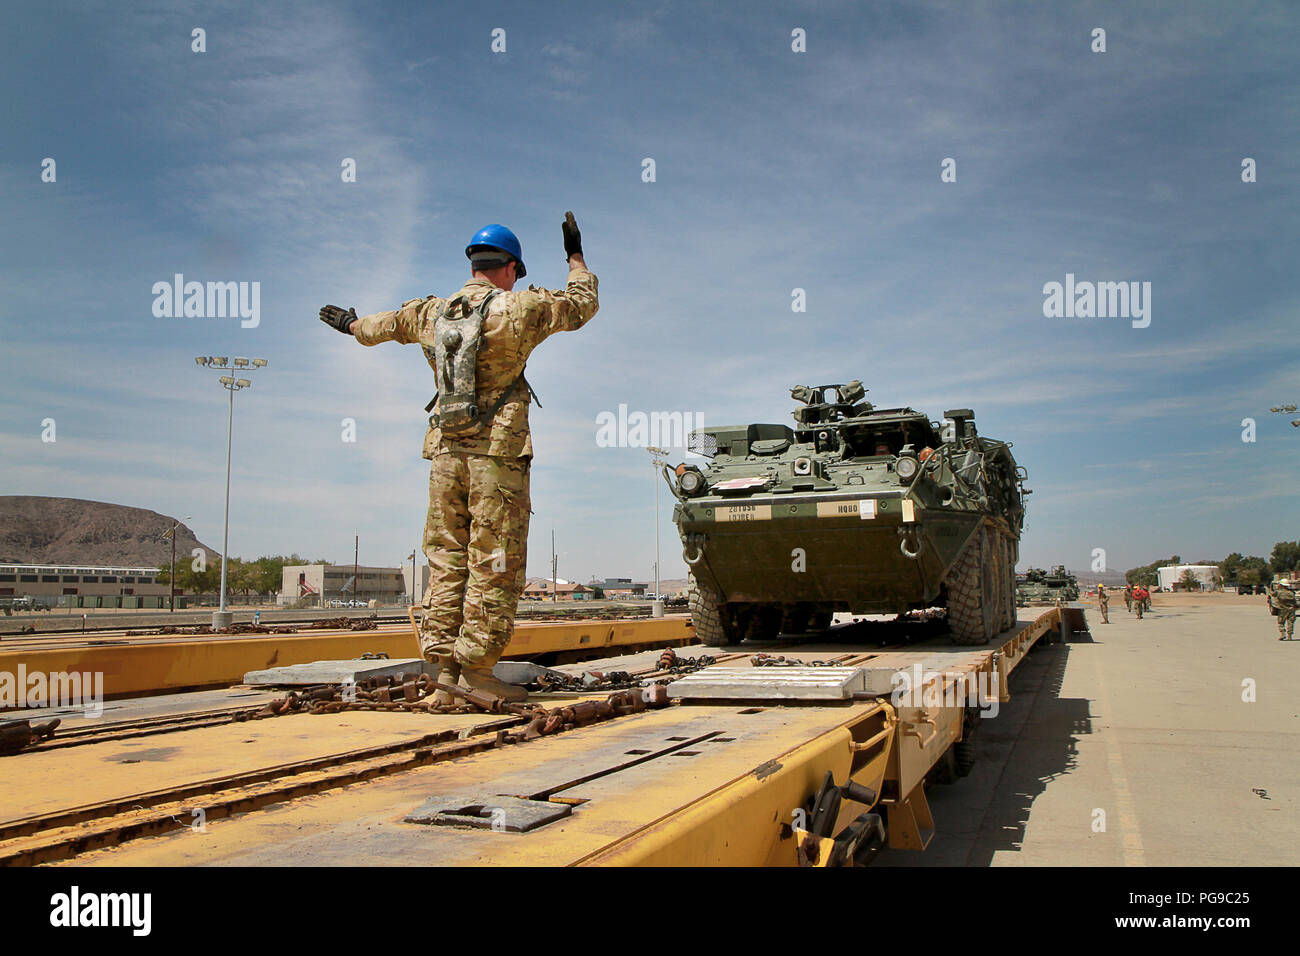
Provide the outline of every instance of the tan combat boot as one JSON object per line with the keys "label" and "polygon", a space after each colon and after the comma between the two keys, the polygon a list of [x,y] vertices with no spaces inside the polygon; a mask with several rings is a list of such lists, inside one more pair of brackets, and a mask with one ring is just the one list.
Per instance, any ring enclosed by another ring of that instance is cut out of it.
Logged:
{"label": "tan combat boot", "polygon": [[[441,684],[457,685],[461,675],[461,665],[457,662],[452,654],[439,654],[433,656],[431,660],[437,669],[432,678]],[[433,695],[433,702],[440,706],[445,706],[460,703],[461,699],[447,690],[437,689]]]}
{"label": "tan combat boot", "polygon": [[500,681],[492,675],[492,665],[460,663],[460,685],[469,689],[492,694],[512,703],[523,702],[528,696],[528,692],[522,687]]}

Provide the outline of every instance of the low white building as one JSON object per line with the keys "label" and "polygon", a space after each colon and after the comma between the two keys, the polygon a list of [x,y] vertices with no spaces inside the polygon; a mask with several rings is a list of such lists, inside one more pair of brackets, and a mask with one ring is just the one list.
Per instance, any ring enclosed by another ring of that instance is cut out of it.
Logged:
{"label": "low white building", "polygon": [[[291,605],[301,600],[308,606],[327,607],[332,600],[348,600],[377,601],[379,606],[405,604],[411,598],[412,584],[411,566],[408,562],[402,567],[380,567],[344,565],[322,565],[284,566],[281,589],[278,600],[280,605]],[[416,566],[415,604],[421,600],[429,579],[428,563]]]}
{"label": "low white building", "polygon": [[1222,584],[1220,570],[1216,565],[1176,565],[1157,568],[1158,583],[1161,591],[1172,591],[1177,584],[1180,591],[1182,587],[1181,580],[1189,570],[1200,583],[1202,590],[1222,590]]}

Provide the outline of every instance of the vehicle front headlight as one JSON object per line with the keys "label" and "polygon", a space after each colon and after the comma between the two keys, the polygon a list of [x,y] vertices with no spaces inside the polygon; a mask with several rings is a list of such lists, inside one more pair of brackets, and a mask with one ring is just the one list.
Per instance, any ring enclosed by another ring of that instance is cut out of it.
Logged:
{"label": "vehicle front headlight", "polygon": [[678,476],[678,484],[682,493],[689,496],[694,496],[703,492],[707,484],[702,473],[692,468],[688,468],[681,471]]}
{"label": "vehicle front headlight", "polygon": [[918,473],[920,466],[916,458],[905,456],[897,459],[895,463],[895,469],[898,475],[900,483],[905,484],[910,482]]}

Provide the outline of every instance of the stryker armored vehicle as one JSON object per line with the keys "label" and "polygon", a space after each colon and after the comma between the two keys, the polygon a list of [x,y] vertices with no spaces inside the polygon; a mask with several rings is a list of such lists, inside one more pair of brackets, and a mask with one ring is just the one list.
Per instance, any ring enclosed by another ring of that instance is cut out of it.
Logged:
{"label": "stryker armored vehicle", "polygon": [[1078,583],[1075,576],[1066,571],[1064,565],[1058,565],[1050,572],[1037,568],[1029,568],[1023,576],[1017,576],[1017,584],[1016,599],[1019,606],[1041,603],[1055,604],[1058,600],[1065,602],[1076,601],[1079,597]]}
{"label": "stryker armored vehicle", "polygon": [[860,380],[846,384],[793,388],[795,426],[755,424],[699,429],[691,434],[689,450],[710,459],[702,464],[685,463],[663,473],[678,500],[674,513],[693,581],[690,607],[698,639],[714,646],[826,628],[835,612],[901,614],[944,606],[953,640],[963,644],[981,644],[1015,623],[1015,566],[1024,516],[1025,472],[1014,460],[1008,443],[978,436],[970,409],[947,410],[942,424],[910,408],[876,409],[866,398]]}

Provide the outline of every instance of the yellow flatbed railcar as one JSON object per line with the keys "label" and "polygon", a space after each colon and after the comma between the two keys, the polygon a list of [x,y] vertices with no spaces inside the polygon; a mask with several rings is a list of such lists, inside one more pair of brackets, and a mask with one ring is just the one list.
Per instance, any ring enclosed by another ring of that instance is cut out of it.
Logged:
{"label": "yellow flatbed railcar", "polygon": [[[963,688],[982,687],[993,704],[1007,700],[1007,678],[1037,641],[1083,626],[1081,611],[1053,607],[975,649],[937,640],[880,650],[850,643],[782,646],[788,664],[818,660],[868,673],[876,687],[838,700],[792,700],[760,687],[751,699],[689,699],[519,743],[502,743],[502,733],[524,722],[511,715],[347,711],[240,721],[231,717],[280,695],[241,687],[113,702],[100,719],[70,718],[52,741],[0,760],[0,863],[14,865],[67,862],[77,865],[831,865],[866,861],[881,846],[923,850],[935,829],[925,797],[926,777],[952,772],[954,755],[980,720]],[[921,685],[910,699],[881,693],[881,680],[894,673],[912,674]],[[593,670],[630,669],[653,660],[654,653],[590,663]],[[602,622],[646,639],[663,621]],[[746,648],[724,665],[749,666],[752,649]],[[775,667],[758,684],[777,686],[783,673]],[[694,646],[685,655],[718,651]]]}

